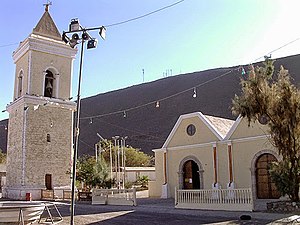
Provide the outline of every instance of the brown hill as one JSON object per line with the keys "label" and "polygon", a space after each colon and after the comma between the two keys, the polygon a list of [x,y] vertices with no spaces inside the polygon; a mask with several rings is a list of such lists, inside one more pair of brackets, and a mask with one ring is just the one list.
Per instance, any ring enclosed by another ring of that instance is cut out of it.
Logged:
{"label": "brown hill", "polygon": [[[242,69],[237,67],[220,68],[169,77],[151,82],[97,95],[82,99],[81,104],[79,154],[94,154],[94,144],[99,140],[97,133],[108,139],[115,135],[124,136],[129,136],[126,143],[134,147],[139,148],[144,152],[152,154],[151,150],[162,146],[179,116],[183,114],[199,111],[205,114],[226,118],[235,119],[230,110],[232,98],[235,94],[240,92],[240,79],[242,76]],[[275,65],[277,69],[282,65],[289,70],[297,85],[300,83],[300,74],[296,74],[300,69],[300,55],[296,55],[283,58],[277,59]],[[6,131],[0,128],[0,147],[6,152]],[[197,97],[193,98],[194,88],[196,88]],[[159,101],[160,108],[156,107],[156,101]],[[246,72],[249,70],[248,66],[243,66]],[[6,124],[7,120],[0,122],[0,124]]]}

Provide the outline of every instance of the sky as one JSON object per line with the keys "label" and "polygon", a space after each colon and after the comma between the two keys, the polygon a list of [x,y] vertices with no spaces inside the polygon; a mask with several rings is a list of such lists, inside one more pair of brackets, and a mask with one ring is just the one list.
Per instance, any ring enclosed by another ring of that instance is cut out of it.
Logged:
{"label": "sky", "polygon": [[[94,0],[85,1],[73,0],[53,0],[49,12],[61,33],[68,30],[71,19],[78,18],[82,26],[87,28],[94,27],[107,26],[106,39],[102,40],[99,36],[97,31],[90,32],[91,36],[98,39],[98,45],[96,49],[84,50],[83,77],[81,89],[81,96],[86,97],[160,79],[167,75],[171,76],[214,68],[243,65],[263,60],[263,56],[267,55],[272,51],[272,58],[276,58],[300,53],[300,31],[299,27],[300,15],[299,11],[300,1],[294,0],[194,0]],[[44,4],[47,0],[1,0],[0,15],[0,120],[8,118],[8,112],[2,112],[13,99],[13,87],[15,72],[15,67],[12,57],[13,51],[17,49],[18,43],[28,37],[44,13]],[[72,81],[72,96],[76,96],[78,82],[79,58],[79,53],[74,61]],[[133,21],[113,26],[109,25],[129,20],[158,10],[175,3],[179,3],[165,9]]]}

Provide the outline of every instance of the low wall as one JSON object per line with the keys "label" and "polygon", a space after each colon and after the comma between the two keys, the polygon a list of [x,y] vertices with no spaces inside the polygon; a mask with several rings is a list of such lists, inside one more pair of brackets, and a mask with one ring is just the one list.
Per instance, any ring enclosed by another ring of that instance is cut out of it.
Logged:
{"label": "low wall", "polygon": [[93,189],[92,194],[92,204],[117,205],[128,205],[135,206],[137,205],[136,196],[136,188],[132,188],[134,189]]}
{"label": "low wall", "polygon": [[157,181],[149,181],[148,183],[149,197],[161,197],[161,185],[158,185]]}

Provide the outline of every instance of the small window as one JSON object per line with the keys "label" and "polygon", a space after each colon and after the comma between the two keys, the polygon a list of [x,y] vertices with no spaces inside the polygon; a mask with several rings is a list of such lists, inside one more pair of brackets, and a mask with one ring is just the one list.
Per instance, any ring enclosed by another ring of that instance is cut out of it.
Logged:
{"label": "small window", "polygon": [[23,87],[23,76],[22,71],[18,77],[18,90],[17,97],[20,97],[22,95]]}
{"label": "small window", "polygon": [[51,142],[51,139],[50,134],[47,134],[47,142]]}
{"label": "small window", "polygon": [[194,135],[196,131],[196,127],[192,124],[190,124],[189,126],[188,124],[187,130],[186,130],[188,135],[191,136],[193,136]]}

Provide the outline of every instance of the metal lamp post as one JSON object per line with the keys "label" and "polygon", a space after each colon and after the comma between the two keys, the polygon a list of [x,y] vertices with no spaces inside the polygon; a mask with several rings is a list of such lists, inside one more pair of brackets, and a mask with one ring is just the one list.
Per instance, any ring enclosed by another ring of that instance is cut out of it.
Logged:
{"label": "metal lamp post", "polygon": [[[70,45],[70,47],[75,48],[75,46],[81,42],[81,46],[80,63],[79,67],[78,88],[77,97],[76,116],[74,134],[74,144],[72,172],[72,176],[71,207],[70,212],[71,216],[70,225],[74,225],[74,217],[75,197],[75,193],[76,171],[76,165],[78,148],[79,132],[80,110],[80,103],[81,99],[80,96],[81,88],[82,74],[82,70],[84,51],[84,45],[87,40],[87,49],[95,48],[97,44],[97,40],[89,35],[87,31],[95,30],[99,30],[99,33],[102,38],[105,39],[105,33],[106,29],[103,26],[95,28],[85,28],[83,29],[79,23],[78,19],[72,19],[69,27],[69,31],[63,32],[62,39],[65,43]],[[67,35],[72,33],[72,37],[70,39]],[[81,37],[77,34],[80,33]]]}
{"label": "metal lamp post", "polygon": [[125,144],[126,140],[128,137],[126,136],[124,137],[122,137],[121,140],[122,155],[122,159],[123,173],[123,189],[125,189],[125,183],[126,175],[125,166],[126,158],[125,149],[126,145]]}
{"label": "metal lamp post", "polygon": [[117,159],[117,141],[119,137],[120,136],[115,136],[111,138],[114,140],[114,150],[115,166],[115,170],[116,180],[116,184],[118,184],[118,179],[117,181],[118,177],[118,166],[117,162],[118,164]]}

